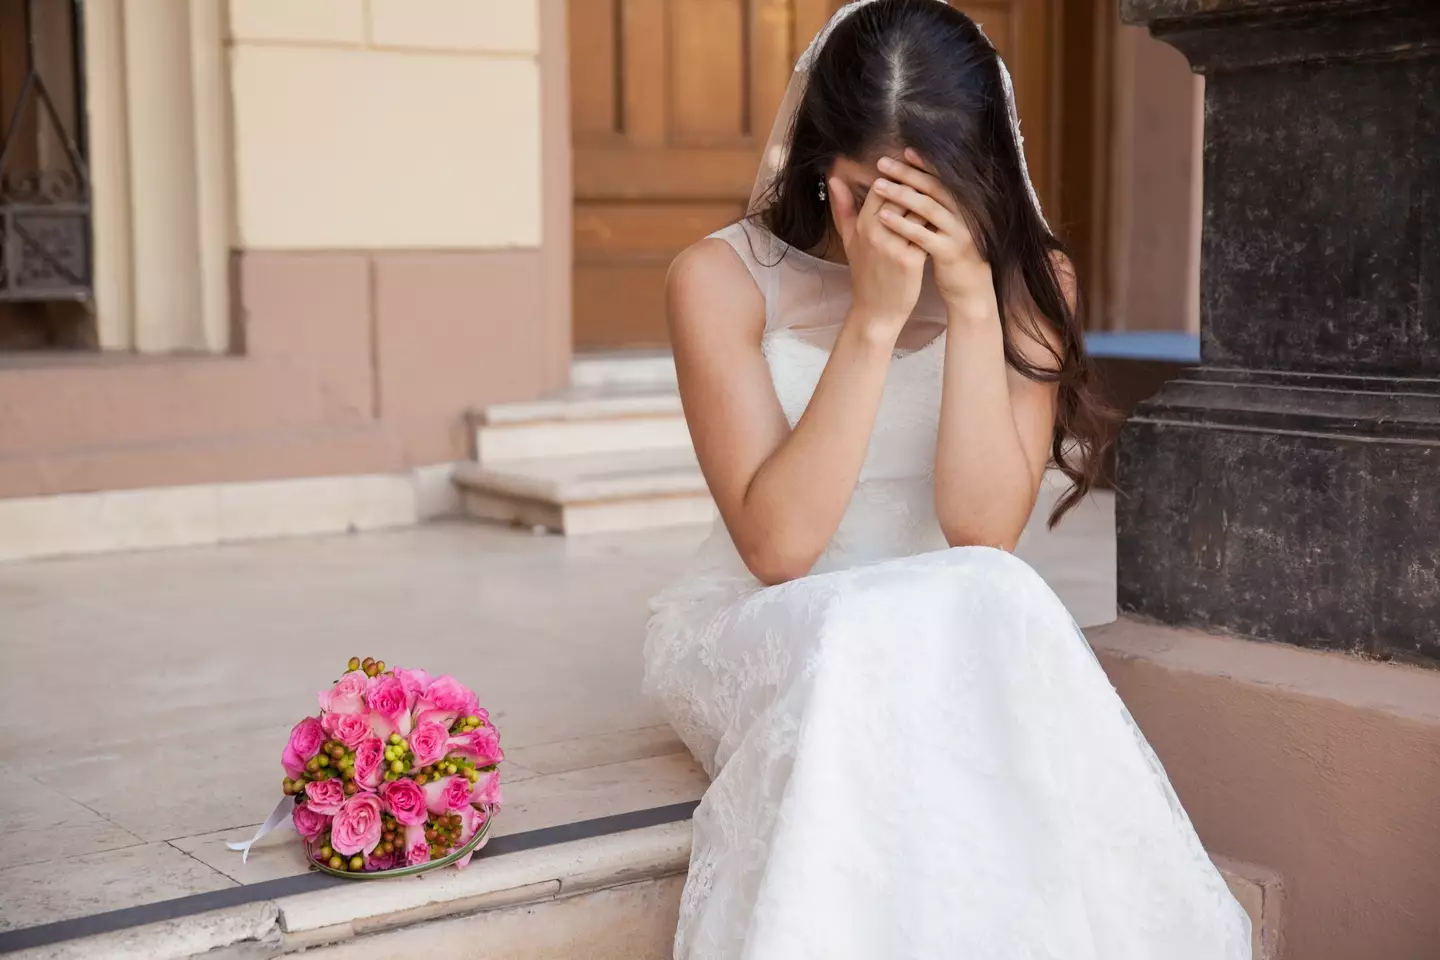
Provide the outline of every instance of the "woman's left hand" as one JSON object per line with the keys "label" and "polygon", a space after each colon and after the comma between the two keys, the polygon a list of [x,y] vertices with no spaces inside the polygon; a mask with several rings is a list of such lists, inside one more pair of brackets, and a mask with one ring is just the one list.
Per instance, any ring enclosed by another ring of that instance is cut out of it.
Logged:
{"label": "woman's left hand", "polygon": [[936,284],[953,319],[967,319],[992,315],[995,299],[993,280],[989,264],[983,259],[954,198],[913,149],[906,149],[903,161],[885,156],[878,164],[883,179],[877,179],[871,187],[893,206],[909,212],[903,214],[887,208],[879,215],[885,225],[926,252],[932,261]]}

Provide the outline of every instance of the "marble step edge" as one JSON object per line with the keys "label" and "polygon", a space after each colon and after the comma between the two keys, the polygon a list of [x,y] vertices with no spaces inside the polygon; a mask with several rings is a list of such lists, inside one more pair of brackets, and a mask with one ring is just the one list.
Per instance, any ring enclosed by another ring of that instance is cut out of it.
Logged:
{"label": "marble step edge", "polygon": [[541,420],[495,426],[481,425],[476,428],[474,438],[475,461],[488,466],[531,460],[553,460],[558,458],[668,450],[683,451],[691,449],[692,444],[686,421],[679,413],[673,415],[608,417],[595,419]]}
{"label": "marble step edge", "polygon": [[555,504],[572,504],[634,500],[661,497],[706,495],[708,491],[692,450],[678,448],[670,450],[616,453],[510,462],[499,465],[464,463],[457,466],[453,480],[464,491],[479,491],[492,495]]}
{"label": "marble step edge", "polygon": [[[179,960],[203,953],[213,960],[261,960],[348,943],[357,939],[443,919],[470,916],[513,907],[541,907],[570,897],[683,874],[688,868],[693,828],[688,817],[676,821],[480,859],[465,871],[441,871],[407,881],[349,883],[22,951],[10,956],[23,960]],[[1273,871],[1217,857],[1216,866],[1252,921],[1256,960],[1274,960],[1278,956],[1283,906],[1281,881]]]}
{"label": "marble step edge", "polygon": [[262,960],[344,943],[368,936],[446,918],[462,917],[515,906],[539,906],[570,897],[684,873],[689,863],[691,823],[688,817],[675,821],[479,859],[465,871],[445,870],[402,881],[353,882],[23,950],[8,955],[16,960],[177,960],[203,954],[213,960]]}
{"label": "marble step edge", "polygon": [[584,388],[597,387],[675,385],[676,373],[673,355],[667,350],[642,350],[638,351],[589,354],[576,357],[572,363],[571,382],[573,386]]}
{"label": "marble step edge", "polygon": [[683,417],[679,394],[674,386],[666,387],[662,385],[633,388],[572,389],[562,393],[533,400],[504,402],[471,411],[470,418],[476,428],[510,428],[538,423],[552,422],[589,421],[623,417]]}

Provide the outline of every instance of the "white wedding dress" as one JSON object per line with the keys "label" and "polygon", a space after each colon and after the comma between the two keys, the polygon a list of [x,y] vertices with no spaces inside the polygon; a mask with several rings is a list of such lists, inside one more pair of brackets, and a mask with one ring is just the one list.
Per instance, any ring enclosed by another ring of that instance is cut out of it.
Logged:
{"label": "white wedding dress", "polygon": [[[942,335],[893,361],[861,479],[842,523],[811,576],[767,589],[749,575],[719,523],[689,575],[655,599],[646,644],[647,688],[664,702],[678,731],[715,780],[695,813],[693,850],[674,953],[683,960],[751,960],[955,958],[975,960],[1245,960],[1250,957],[1249,921],[1206,854],[1160,766],[1061,602],[1025,563],[1001,551],[978,548],[947,549],[932,508],[932,480],[944,355]],[[801,416],[827,360],[827,343],[849,303],[848,270],[783,247],[759,228],[737,224],[718,234],[738,252],[767,299],[764,349],[778,397],[791,424]],[[908,330],[943,331],[943,310],[929,285]]]}

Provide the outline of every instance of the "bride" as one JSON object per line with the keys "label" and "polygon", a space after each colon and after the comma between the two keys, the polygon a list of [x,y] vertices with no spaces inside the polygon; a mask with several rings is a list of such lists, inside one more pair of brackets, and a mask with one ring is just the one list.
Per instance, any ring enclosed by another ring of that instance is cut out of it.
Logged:
{"label": "bride", "polygon": [[675,945],[677,958],[1240,960],[1250,957],[1249,923],[1199,842],[1162,769],[1057,597],[1011,553],[1051,464],[1073,482],[1052,523],[1091,490],[1106,426],[1076,315],[1074,274],[1043,220],[1024,165],[1009,78],[994,48],[970,19],[939,0],[873,0],[843,7],[801,59],[766,155],[748,219],[694,245],[675,261],[668,284],[669,315],[682,398],[700,462],[722,518],[689,575],[655,599],[646,643],[647,683],[714,780],[694,818],[694,846]]}

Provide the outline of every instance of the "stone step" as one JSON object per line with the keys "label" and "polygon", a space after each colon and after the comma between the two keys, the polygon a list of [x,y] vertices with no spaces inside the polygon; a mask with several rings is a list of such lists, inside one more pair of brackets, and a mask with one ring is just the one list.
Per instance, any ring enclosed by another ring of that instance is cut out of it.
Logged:
{"label": "stone step", "polygon": [[549,457],[492,464],[459,464],[454,475],[468,514],[483,519],[518,524],[572,535],[613,532],[707,523],[714,519],[714,507],[694,455],[690,447]]}
{"label": "stone step", "polygon": [[[209,960],[267,960],[301,953],[312,960],[378,960],[400,956],[444,960],[571,960],[663,960],[670,955],[691,841],[691,822],[684,819],[478,859],[465,871],[442,870],[419,879],[376,883],[348,883],[56,944],[21,954],[27,960],[175,960],[202,954]],[[1255,925],[1255,960],[1274,960],[1281,905],[1278,883],[1263,870],[1220,862],[1221,870]]]}
{"label": "stone step", "polygon": [[658,385],[574,387],[560,395],[538,400],[498,404],[472,414],[477,462],[487,466],[516,461],[639,451],[689,449],[691,444],[676,388]]}
{"label": "stone step", "polygon": [[622,351],[579,355],[572,363],[571,384],[580,388],[606,387],[667,386],[673,388],[677,380],[673,356],[668,350],[651,351]]}

